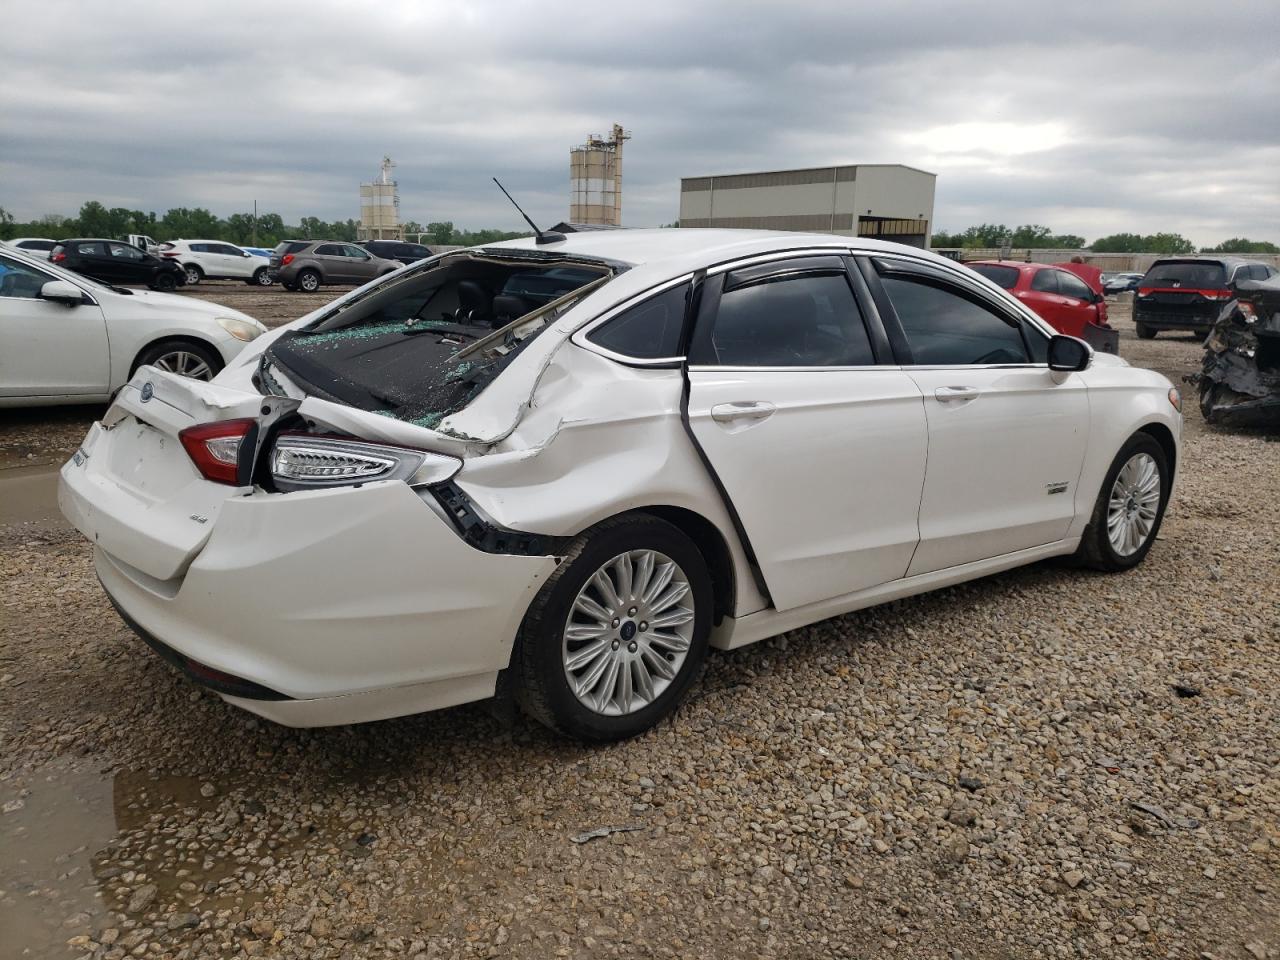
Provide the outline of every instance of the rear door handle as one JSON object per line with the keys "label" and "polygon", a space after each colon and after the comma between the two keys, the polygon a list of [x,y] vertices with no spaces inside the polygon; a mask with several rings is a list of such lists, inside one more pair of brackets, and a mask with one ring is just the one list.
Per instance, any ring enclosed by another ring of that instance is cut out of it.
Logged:
{"label": "rear door handle", "polygon": [[737,401],[716,405],[711,408],[712,419],[717,423],[726,424],[738,421],[757,421],[765,419],[772,415],[776,409],[773,404],[763,401]]}
{"label": "rear door handle", "polygon": [[970,386],[945,386],[935,389],[935,397],[937,401],[942,402],[965,401],[977,398],[980,394],[980,389]]}

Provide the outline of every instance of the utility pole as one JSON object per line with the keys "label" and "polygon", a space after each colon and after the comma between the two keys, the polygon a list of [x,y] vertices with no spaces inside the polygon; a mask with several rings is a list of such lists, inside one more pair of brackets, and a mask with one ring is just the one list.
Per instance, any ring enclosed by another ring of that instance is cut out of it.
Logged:
{"label": "utility pole", "polygon": [[257,227],[257,202],[255,198],[254,202],[252,234],[252,246],[257,247],[256,229]]}

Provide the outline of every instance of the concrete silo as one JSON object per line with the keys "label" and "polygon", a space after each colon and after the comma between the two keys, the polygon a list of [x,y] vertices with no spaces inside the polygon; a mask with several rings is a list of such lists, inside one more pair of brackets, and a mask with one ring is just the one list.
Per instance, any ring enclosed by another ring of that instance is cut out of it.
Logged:
{"label": "concrete silo", "polygon": [[593,134],[584,144],[570,149],[570,174],[571,196],[569,223],[621,226],[623,142],[631,137],[619,124],[614,124],[608,140]]}
{"label": "concrete silo", "polygon": [[357,235],[359,240],[403,240],[403,228],[398,219],[399,196],[397,190],[397,183],[390,174],[395,164],[389,156],[384,156],[378,176],[374,181],[360,184],[360,204],[361,212]]}

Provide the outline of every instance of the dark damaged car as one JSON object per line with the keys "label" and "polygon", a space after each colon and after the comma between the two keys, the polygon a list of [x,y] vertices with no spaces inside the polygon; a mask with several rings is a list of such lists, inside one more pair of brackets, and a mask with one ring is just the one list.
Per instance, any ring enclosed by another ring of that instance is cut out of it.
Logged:
{"label": "dark damaged car", "polygon": [[1266,280],[1241,280],[1234,287],[1235,298],[1224,307],[1205,343],[1202,373],[1188,379],[1199,383],[1200,408],[1207,422],[1231,426],[1280,426],[1280,277]]}
{"label": "dark damaged car", "polygon": [[1142,339],[1152,339],[1160,331],[1189,331],[1199,334],[1207,333],[1218,317],[1223,305],[1233,298],[1232,285],[1249,279],[1262,280],[1276,275],[1276,270],[1266,264],[1232,257],[1179,257],[1156,260],[1138,283],[1133,304],[1133,315],[1137,336]]}

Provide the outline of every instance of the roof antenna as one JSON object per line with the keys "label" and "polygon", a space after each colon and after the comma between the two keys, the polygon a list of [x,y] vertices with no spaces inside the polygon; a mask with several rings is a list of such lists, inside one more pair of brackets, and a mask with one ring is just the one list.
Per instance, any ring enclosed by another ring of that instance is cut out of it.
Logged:
{"label": "roof antenna", "polygon": [[493,176],[493,181],[510,201],[536,234],[536,242],[538,245],[565,241],[566,237],[562,234],[554,232],[544,232],[535,224],[498,180]]}

